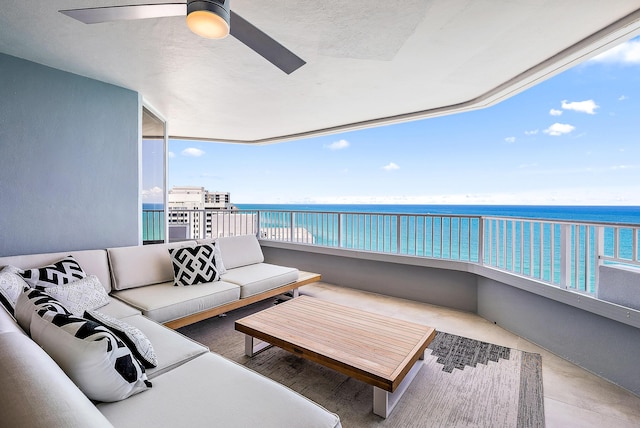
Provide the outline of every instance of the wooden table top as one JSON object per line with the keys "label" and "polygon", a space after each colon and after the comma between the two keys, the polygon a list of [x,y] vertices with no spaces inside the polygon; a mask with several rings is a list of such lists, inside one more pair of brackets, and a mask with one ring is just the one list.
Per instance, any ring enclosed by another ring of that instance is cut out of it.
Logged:
{"label": "wooden table top", "polygon": [[424,353],[426,348],[435,336],[436,332],[434,328],[365,311],[306,296],[301,296],[236,321],[235,328],[239,331],[270,343],[283,349],[390,392],[394,391],[411,368]]}

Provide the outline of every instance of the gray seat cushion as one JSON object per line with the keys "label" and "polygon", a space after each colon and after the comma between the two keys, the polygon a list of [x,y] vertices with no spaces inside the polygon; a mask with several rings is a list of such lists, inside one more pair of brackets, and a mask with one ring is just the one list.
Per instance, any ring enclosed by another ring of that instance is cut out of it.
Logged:
{"label": "gray seat cushion", "polygon": [[315,428],[325,427],[330,428],[340,427],[339,417],[286,387],[216,354],[207,353],[192,360],[175,369],[153,379],[153,388],[119,402],[98,404],[98,408],[114,426],[121,427],[208,427]]}
{"label": "gray seat cushion", "polygon": [[109,303],[103,307],[97,308],[97,312],[98,311],[118,319],[128,317],[135,315],[140,315],[141,311],[129,305],[118,299],[109,296]]}
{"label": "gray seat cushion", "polygon": [[219,281],[183,287],[174,286],[172,281],[158,284],[112,292],[113,296],[138,309],[146,316],[157,322],[164,323],[207,310],[240,299],[240,286],[223,281]]}
{"label": "gray seat cushion", "polygon": [[196,245],[196,241],[185,241],[181,242],[136,246],[109,248],[107,252],[112,276],[112,289],[121,290],[161,283],[173,280],[174,274],[169,249]]}
{"label": "gray seat cushion", "polygon": [[236,284],[241,287],[240,298],[245,298],[262,292],[268,290],[297,281],[298,277],[298,270],[294,268],[286,267],[264,263],[259,263],[227,270],[227,273],[221,277],[224,281]]}
{"label": "gray seat cushion", "polygon": [[147,336],[153,347],[158,359],[158,367],[146,369],[147,377],[151,379],[176,367],[192,359],[209,351],[208,348],[175,331],[153,321],[141,315],[134,315],[121,320],[139,329]]}

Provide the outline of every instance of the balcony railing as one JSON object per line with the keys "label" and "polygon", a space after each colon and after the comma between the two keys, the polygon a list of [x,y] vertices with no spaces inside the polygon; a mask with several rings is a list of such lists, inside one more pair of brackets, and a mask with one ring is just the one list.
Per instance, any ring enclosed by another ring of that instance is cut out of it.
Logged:
{"label": "balcony railing", "polygon": [[[640,266],[639,225],[575,222],[474,216],[337,212],[282,211],[186,211],[171,212],[169,219],[170,239],[194,239],[256,233],[261,239],[320,246],[466,262],[482,265],[556,286],[591,295],[597,295],[599,265],[612,263]],[[145,233],[157,230],[156,212],[151,212],[146,220]],[[171,238],[171,229],[181,226],[185,236]],[[162,236],[146,235],[145,241],[163,240]]]}

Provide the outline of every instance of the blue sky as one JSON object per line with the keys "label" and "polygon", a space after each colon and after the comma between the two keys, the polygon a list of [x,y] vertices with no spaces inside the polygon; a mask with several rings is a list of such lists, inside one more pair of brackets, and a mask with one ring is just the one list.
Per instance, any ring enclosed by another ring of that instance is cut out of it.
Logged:
{"label": "blue sky", "polygon": [[[640,37],[612,50],[490,108],[442,117],[290,142],[259,146],[173,140],[169,144],[169,187],[176,185],[203,186],[209,190],[230,192],[234,203],[347,203],[600,205],[640,205]],[[154,182],[146,172],[153,169],[143,160],[145,202],[152,202],[162,191],[160,182]]]}

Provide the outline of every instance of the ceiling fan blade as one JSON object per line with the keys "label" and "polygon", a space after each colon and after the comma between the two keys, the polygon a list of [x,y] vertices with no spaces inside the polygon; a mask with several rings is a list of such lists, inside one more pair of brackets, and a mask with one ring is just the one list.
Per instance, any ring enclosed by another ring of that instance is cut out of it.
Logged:
{"label": "ceiling fan blade", "polygon": [[130,20],[177,16],[186,16],[187,9],[186,3],[181,3],[152,4],[140,5],[133,5],[91,8],[64,10],[60,10],[60,12],[86,24],[91,24],[115,21]]}
{"label": "ceiling fan blade", "polygon": [[306,63],[306,62],[262,31],[231,10],[230,27],[230,34],[266,59],[287,74],[290,74]]}

